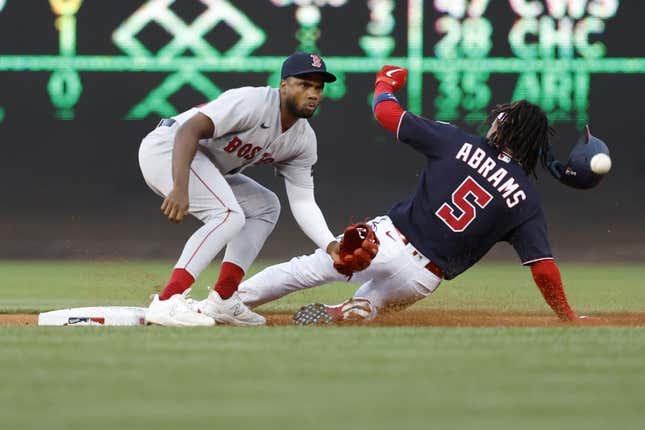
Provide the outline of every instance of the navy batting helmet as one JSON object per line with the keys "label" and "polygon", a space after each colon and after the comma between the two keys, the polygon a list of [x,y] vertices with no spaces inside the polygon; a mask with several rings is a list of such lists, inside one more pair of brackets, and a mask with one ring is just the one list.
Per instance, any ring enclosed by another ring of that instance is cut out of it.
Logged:
{"label": "navy batting helmet", "polygon": [[609,155],[609,150],[606,144],[600,139],[591,134],[588,125],[585,133],[581,136],[576,145],[572,149],[566,164],[561,163],[550,154],[547,167],[551,174],[562,183],[571,187],[578,189],[589,189],[595,187],[609,171],[611,167],[611,159]]}

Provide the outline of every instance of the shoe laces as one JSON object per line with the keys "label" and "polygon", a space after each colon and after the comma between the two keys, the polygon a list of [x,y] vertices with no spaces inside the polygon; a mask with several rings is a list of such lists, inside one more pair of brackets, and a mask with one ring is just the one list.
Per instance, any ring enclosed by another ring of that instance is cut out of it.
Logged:
{"label": "shoe laces", "polygon": [[191,292],[192,288],[189,288],[185,290],[181,295],[184,301],[190,300],[194,300],[189,296],[191,296]]}
{"label": "shoe laces", "polygon": [[192,303],[196,303],[198,302],[190,297],[191,292],[191,288],[186,289],[180,296],[174,299],[173,308],[175,312],[179,311],[184,312],[186,311],[195,312],[194,307],[193,309]]}
{"label": "shoe laces", "polygon": [[227,300],[231,300],[232,301],[230,303],[234,306],[239,306],[243,313],[244,312],[250,311],[250,310],[242,300],[237,292],[236,292]]}
{"label": "shoe laces", "polygon": [[184,302],[186,306],[190,309],[195,312],[200,312],[200,305],[201,301],[193,298],[190,295],[191,289],[187,289],[182,295],[184,298]]}

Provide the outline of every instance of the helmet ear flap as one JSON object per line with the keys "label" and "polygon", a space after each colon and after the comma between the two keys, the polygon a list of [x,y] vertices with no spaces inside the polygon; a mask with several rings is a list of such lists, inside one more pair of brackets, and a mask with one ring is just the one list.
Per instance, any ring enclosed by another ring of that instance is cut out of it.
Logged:
{"label": "helmet ear flap", "polygon": [[609,158],[609,150],[606,144],[600,139],[591,134],[589,126],[587,124],[586,131],[578,140],[577,144],[572,148],[566,164],[560,162],[549,152],[547,167],[552,176],[562,183],[573,188],[580,189],[589,189],[598,185],[605,175],[596,173],[592,169],[591,162],[594,157],[599,154],[604,154]]}

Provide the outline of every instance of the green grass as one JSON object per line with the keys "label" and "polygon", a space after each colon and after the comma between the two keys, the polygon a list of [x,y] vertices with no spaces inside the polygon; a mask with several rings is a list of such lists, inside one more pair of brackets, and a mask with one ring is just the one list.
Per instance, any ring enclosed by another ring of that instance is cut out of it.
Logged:
{"label": "green grass", "polygon": [[[200,329],[76,327],[72,328],[0,327],[0,427],[8,429],[191,429],[195,428],[266,429],[412,429],[431,428],[464,429],[641,429],[645,420],[645,330],[640,328],[414,328],[329,327],[325,328],[276,327],[246,329],[223,327]],[[162,262],[0,262],[0,311],[33,311],[72,306],[99,305],[146,305],[149,295],[165,283],[170,264]],[[442,285],[434,295],[415,306],[457,309],[465,308],[548,311],[526,269],[513,265],[482,264],[455,280]],[[645,268],[634,266],[591,266],[561,265],[566,290],[574,307],[585,312],[645,311]],[[339,284],[294,294],[264,308],[268,310],[290,310],[311,300],[336,301],[354,292],[351,286]],[[213,267],[197,283],[201,286],[210,284],[217,273]],[[203,296],[206,290],[198,288],[195,295]]]}
{"label": "green grass", "polygon": [[645,331],[631,329],[493,329],[331,328],[317,329],[283,327],[252,329],[219,328],[215,329],[9,328],[0,329],[2,381],[0,396],[3,428],[12,429],[124,429],[234,428],[238,429],[335,428],[360,429],[432,428],[513,429],[521,428],[616,429],[642,428],[645,402]]}
{"label": "green grass", "polygon": [[[129,262],[101,261],[97,262],[21,261],[0,261],[2,280],[0,284],[0,313],[33,312],[69,307],[100,305],[147,305],[149,296],[164,286],[172,266],[172,262]],[[432,296],[416,305],[420,307],[450,309],[468,308],[473,309],[493,309],[513,311],[549,311],[533,282],[529,270],[516,264],[480,264],[454,280],[442,284]],[[618,311],[645,311],[645,267],[636,265],[578,265],[562,264],[561,269],[566,291],[572,304],[584,313]],[[305,303],[313,301],[336,302],[349,296],[357,289],[355,285],[338,283],[290,295],[260,309],[275,311],[290,311]],[[216,279],[218,267],[212,265],[196,282],[193,293],[196,298],[204,297],[208,286]],[[260,264],[250,270],[251,275],[265,266]]]}

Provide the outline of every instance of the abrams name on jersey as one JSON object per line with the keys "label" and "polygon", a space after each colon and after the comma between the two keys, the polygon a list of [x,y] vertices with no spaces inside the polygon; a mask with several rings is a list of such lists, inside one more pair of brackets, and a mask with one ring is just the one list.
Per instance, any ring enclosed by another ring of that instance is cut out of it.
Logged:
{"label": "abrams name on jersey", "polygon": [[[473,145],[467,142],[462,145],[455,158],[462,161],[474,170],[496,188],[505,200],[506,205],[510,208],[514,207],[522,201],[526,199],[526,195],[514,178],[508,174],[508,170],[498,166],[498,162],[486,154],[486,152],[480,148],[473,149]],[[512,160],[504,154],[500,154],[497,159],[502,163],[508,164]]]}

